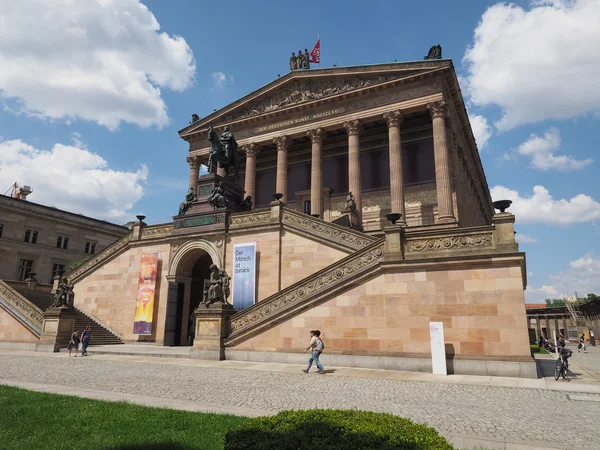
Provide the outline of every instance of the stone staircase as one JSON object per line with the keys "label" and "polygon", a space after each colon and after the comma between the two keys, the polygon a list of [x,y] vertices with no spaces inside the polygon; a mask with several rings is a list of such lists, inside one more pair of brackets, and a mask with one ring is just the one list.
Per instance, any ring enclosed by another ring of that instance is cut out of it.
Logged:
{"label": "stone staircase", "polygon": [[101,323],[94,318],[83,311],[75,307],[76,312],[75,319],[75,327],[79,329],[80,332],[87,327],[91,327],[92,340],[90,342],[89,346],[100,345],[106,345],[123,344],[124,342],[118,334]]}

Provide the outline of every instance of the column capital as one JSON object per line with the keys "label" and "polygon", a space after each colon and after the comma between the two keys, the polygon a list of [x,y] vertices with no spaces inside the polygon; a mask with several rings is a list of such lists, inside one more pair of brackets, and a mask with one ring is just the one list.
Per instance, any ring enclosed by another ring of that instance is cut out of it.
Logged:
{"label": "column capital", "polygon": [[394,127],[398,127],[403,120],[403,116],[402,112],[398,110],[399,111],[391,111],[383,114],[383,118],[386,120],[388,128]]}
{"label": "column capital", "polygon": [[250,143],[245,145],[244,146],[243,144],[242,149],[245,153],[247,157],[250,156],[256,156],[260,151],[260,147],[255,143]]}
{"label": "column capital", "polygon": [[325,130],[322,128],[315,128],[317,129],[308,130],[307,132],[307,136],[309,136],[311,140],[312,143],[321,143],[323,138],[326,134]]}
{"label": "column capital", "polygon": [[192,166],[199,165],[200,165],[200,157],[198,156],[190,156],[186,157],[186,162]]}
{"label": "column capital", "polygon": [[359,120],[349,120],[351,121],[344,122],[343,126],[346,130],[349,136],[356,135],[358,135],[360,131],[361,127]]}
{"label": "column capital", "polygon": [[287,136],[283,135],[274,138],[273,141],[277,146],[278,151],[279,150],[283,149],[287,149],[291,143],[291,139]]}
{"label": "column capital", "polygon": [[427,104],[427,109],[429,110],[432,119],[437,118],[445,118],[446,116],[447,111],[446,102],[442,100],[443,101],[437,101],[430,103]]}

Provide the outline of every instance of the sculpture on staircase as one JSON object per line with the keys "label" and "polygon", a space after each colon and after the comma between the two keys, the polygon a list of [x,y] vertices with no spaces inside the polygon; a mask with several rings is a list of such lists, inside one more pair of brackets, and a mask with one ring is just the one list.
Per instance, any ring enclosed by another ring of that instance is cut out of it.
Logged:
{"label": "sculpture on staircase", "polygon": [[61,308],[74,308],[74,294],[73,290],[74,286],[69,282],[67,278],[61,277],[59,281],[58,286],[54,295],[54,301],[48,309]]}
{"label": "sculpture on staircase", "polygon": [[230,278],[226,271],[218,268],[214,263],[210,267],[211,272],[210,277],[210,286],[204,293],[202,304],[209,305],[220,303],[228,305],[227,299],[230,294]]}

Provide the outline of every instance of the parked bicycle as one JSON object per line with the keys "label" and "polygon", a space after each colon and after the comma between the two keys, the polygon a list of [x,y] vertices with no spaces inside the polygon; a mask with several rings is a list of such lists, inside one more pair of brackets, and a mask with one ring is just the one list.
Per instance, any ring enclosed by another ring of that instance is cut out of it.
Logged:
{"label": "parked bicycle", "polygon": [[572,355],[572,350],[563,347],[559,349],[559,355],[555,367],[555,380],[557,380],[562,376],[564,380],[569,380],[568,373],[568,360]]}

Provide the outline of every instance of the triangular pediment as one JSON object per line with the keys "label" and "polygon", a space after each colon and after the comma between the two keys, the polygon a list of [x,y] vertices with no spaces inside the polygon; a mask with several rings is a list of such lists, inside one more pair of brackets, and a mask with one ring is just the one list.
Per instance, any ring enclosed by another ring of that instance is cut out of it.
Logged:
{"label": "triangular pediment", "polygon": [[306,104],[344,95],[349,93],[382,85],[399,80],[405,80],[416,77],[451,66],[451,60],[438,60],[409,63],[397,63],[376,65],[326,69],[312,69],[291,72],[231,104],[208,116],[194,122],[179,132],[180,136],[185,137],[204,129],[209,125],[218,126],[241,121],[275,113],[279,113]]}

